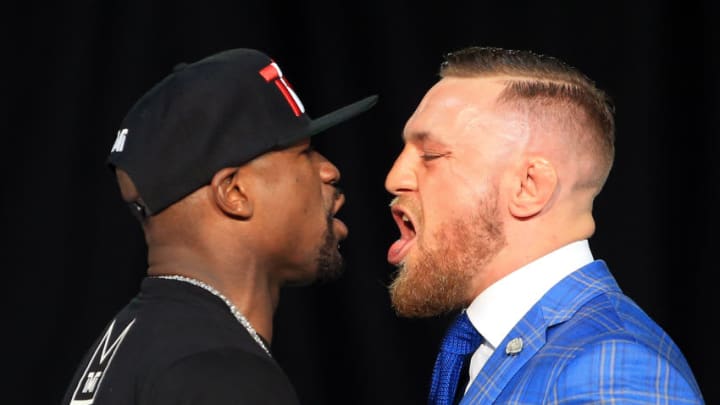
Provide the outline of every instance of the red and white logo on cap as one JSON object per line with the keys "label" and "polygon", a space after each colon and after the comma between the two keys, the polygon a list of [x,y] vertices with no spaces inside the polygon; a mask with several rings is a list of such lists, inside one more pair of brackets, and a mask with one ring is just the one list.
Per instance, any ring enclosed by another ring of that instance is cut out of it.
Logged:
{"label": "red and white logo on cap", "polygon": [[305,110],[304,106],[288,81],[284,77],[280,68],[274,61],[259,71],[260,75],[268,82],[274,82],[285,98],[296,116],[300,116]]}

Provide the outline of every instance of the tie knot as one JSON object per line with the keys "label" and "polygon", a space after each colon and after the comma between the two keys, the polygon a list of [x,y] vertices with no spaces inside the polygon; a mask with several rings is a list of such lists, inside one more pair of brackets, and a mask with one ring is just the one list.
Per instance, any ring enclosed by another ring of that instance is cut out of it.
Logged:
{"label": "tie knot", "polygon": [[465,355],[475,351],[482,341],[482,337],[469,320],[466,311],[462,311],[450,326],[442,342],[442,350],[454,354]]}

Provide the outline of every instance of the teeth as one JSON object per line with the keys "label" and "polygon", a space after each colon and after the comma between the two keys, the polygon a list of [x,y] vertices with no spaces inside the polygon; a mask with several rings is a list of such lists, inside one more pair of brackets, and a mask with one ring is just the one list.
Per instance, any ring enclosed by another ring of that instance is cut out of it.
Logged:
{"label": "teeth", "polygon": [[402,216],[402,220],[405,222],[410,222],[409,218],[405,215],[403,214]]}

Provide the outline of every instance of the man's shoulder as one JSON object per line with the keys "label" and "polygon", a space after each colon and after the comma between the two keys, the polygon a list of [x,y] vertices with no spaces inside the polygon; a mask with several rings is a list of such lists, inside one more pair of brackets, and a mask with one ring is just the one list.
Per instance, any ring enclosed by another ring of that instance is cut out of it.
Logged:
{"label": "man's shoulder", "polygon": [[[191,380],[204,381],[202,375],[215,376],[215,384],[220,386],[228,380],[220,376],[232,376],[239,381],[238,376],[245,376],[242,381],[255,387],[274,386],[281,392],[288,391],[280,388],[289,384],[276,362],[254,341],[248,332],[234,317],[223,303],[213,301],[214,297],[200,296],[199,300],[182,300],[139,296],[116,315],[101,332],[80,363],[68,393],[74,399],[88,398],[103,399],[102,403],[123,403],[120,397],[133,398],[141,392],[152,392],[171,378],[186,382],[174,390],[195,390],[199,393],[212,381],[193,385]],[[115,399],[107,399],[107,395],[112,395]],[[219,387],[216,392],[224,392]]]}

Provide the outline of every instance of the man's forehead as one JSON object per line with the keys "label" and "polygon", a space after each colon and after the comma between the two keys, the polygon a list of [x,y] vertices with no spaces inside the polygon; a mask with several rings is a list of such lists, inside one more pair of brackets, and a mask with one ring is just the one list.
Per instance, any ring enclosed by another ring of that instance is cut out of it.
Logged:
{"label": "man's forehead", "polygon": [[437,82],[427,93],[425,99],[429,103],[434,103],[451,107],[455,105],[472,103],[480,105],[493,103],[497,98],[505,89],[510,78],[509,76],[483,76],[479,77],[446,77]]}
{"label": "man's forehead", "polygon": [[406,142],[440,141],[438,131],[459,132],[470,127],[481,125],[487,120],[491,120],[495,110],[497,97],[504,88],[503,84],[496,79],[482,78],[445,78],[436,84],[425,96],[413,114],[408,120],[404,129],[403,138]]}

